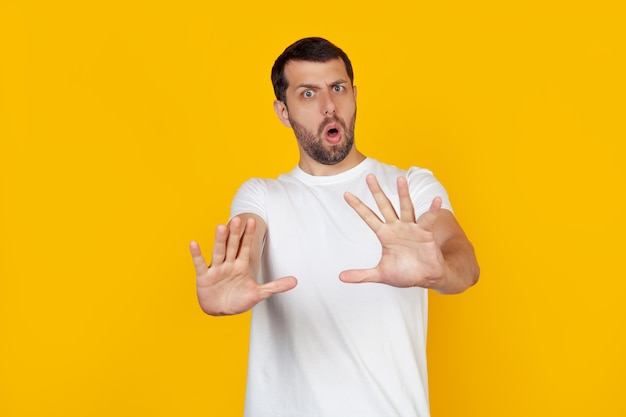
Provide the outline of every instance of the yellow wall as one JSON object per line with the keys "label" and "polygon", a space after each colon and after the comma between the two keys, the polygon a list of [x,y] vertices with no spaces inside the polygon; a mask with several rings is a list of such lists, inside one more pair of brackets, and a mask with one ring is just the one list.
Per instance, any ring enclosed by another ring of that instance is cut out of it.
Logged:
{"label": "yellow wall", "polygon": [[239,183],[251,176],[274,176],[293,167],[297,156],[292,134],[274,118],[269,71],[274,59],[288,43],[309,34],[328,37],[352,55],[359,91],[357,141],[363,152],[404,168],[414,164],[431,168],[448,188],[458,216],[476,246],[482,268],[481,283],[462,296],[432,296],[429,349],[433,417],[480,416],[625,416],[623,394],[626,369],[624,242],[625,227],[624,110],[623,15],[615,2],[475,1],[415,1],[374,3],[352,0],[343,3],[285,2],[220,2],[185,0],[169,2],[22,2],[0,1],[0,416],[239,416],[242,410],[249,316],[214,318],[203,315],[196,304],[193,271],[187,251],[188,240],[197,239],[209,252],[214,227],[227,218],[229,203]]}

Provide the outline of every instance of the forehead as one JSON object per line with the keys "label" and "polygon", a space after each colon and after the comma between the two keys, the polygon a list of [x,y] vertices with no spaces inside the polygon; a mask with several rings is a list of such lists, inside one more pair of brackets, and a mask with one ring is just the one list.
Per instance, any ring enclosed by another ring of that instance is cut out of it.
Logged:
{"label": "forehead", "polygon": [[349,77],[342,59],[338,58],[325,62],[301,61],[291,60],[285,66],[284,72],[290,88],[296,88],[301,84],[326,84],[333,83],[339,80],[349,81]]}

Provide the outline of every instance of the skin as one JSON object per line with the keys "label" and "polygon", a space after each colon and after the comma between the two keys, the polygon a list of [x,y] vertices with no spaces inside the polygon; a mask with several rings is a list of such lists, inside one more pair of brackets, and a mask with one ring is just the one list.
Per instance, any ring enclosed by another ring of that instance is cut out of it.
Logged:
{"label": "skin", "polygon": [[[356,112],[356,87],[352,86],[343,62],[340,58],[324,63],[301,61],[289,61],[285,67],[285,75],[289,83],[286,94],[286,103],[278,100],[274,102],[274,109],[279,119],[286,127],[294,128],[294,133],[298,134],[298,128],[303,129],[317,136],[319,128],[333,122],[334,117],[339,119],[341,124],[336,124],[341,136],[338,143],[330,144],[321,137],[316,138],[327,152],[333,152],[335,148],[340,147],[346,143],[347,139],[346,134],[353,122]],[[297,137],[300,158],[299,165],[302,170],[312,175],[334,175],[345,171],[357,165],[366,158],[359,152],[355,146],[350,146],[349,151],[344,159],[331,165],[324,164],[317,161],[307,153],[302,138]]]}
{"label": "skin", "polygon": [[[380,241],[382,248],[381,258],[376,268],[342,271],[338,278],[346,283],[374,282],[399,287],[418,286],[435,290],[441,293],[460,293],[476,283],[479,276],[479,269],[472,246],[451,212],[441,208],[441,199],[435,197],[428,212],[416,219],[406,179],[402,177],[397,180],[400,208],[399,216],[372,174],[365,179],[383,217],[379,218],[370,208],[349,192],[345,192],[345,200],[372,230]],[[351,85],[342,60],[337,59],[323,63],[290,60],[285,67],[285,74],[289,83],[285,102],[275,100],[274,109],[279,119],[286,127],[293,128],[297,138],[300,156],[299,165],[302,170],[312,175],[334,175],[352,168],[365,159],[352,142],[356,109],[356,88]],[[298,284],[295,276],[285,276],[264,284],[257,283],[255,278],[259,269],[261,253],[267,227],[259,215],[243,214],[233,218],[228,225],[219,225],[216,230],[211,266],[207,265],[197,242],[191,242],[190,249],[196,272],[198,301],[203,311],[211,315],[229,315],[242,313],[275,294],[291,290]],[[338,129],[338,135],[328,137],[326,133],[329,126]]]}

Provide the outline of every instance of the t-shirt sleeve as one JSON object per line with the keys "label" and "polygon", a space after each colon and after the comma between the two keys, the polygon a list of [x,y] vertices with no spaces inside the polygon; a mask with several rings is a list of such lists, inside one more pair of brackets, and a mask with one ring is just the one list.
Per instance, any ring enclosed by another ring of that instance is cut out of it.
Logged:
{"label": "t-shirt sleeve", "polygon": [[254,178],[248,180],[241,185],[236,194],[231,204],[230,215],[231,220],[235,216],[247,213],[255,214],[259,216],[267,223],[267,217],[266,213],[267,205],[267,187],[264,181],[258,178]]}
{"label": "t-shirt sleeve", "polygon": [[409,191],[412,197],[415,207],[416,218],[427,212],[434,198],[439,196],[442,200],[442,208],[453,211],[446,191],[442,184],[438,181],[431,171],[423,168],[411,167],[406,174],[409,185]]}

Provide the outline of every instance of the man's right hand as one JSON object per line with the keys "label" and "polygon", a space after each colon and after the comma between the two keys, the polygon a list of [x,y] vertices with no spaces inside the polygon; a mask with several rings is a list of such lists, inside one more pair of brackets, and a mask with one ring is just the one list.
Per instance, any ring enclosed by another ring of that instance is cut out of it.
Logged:
{"label": "man's right hand", "polygon": [[[200,306],[205,313],[212,315],[230,315],[242,313],[249,310],[261,301],[277,293],[288,291],[297,285],[297,280],[292,276],[285,277],[262,284],[257,283],[255,276],[258,270],[262,242],[255,242],[255,233],[257,229],[257,222],[254,217],[248,217],[245,222],[238,216],[232,219],[228,226],[222,225],[217,226],[211,266],[208,266],[196,241],[190,242],[190,250],[196,271],[197,287],[197,294]],[[262,240],[266,230],[257,232],[257,237]],[[264,222],[261,227],[265,227]]]}

